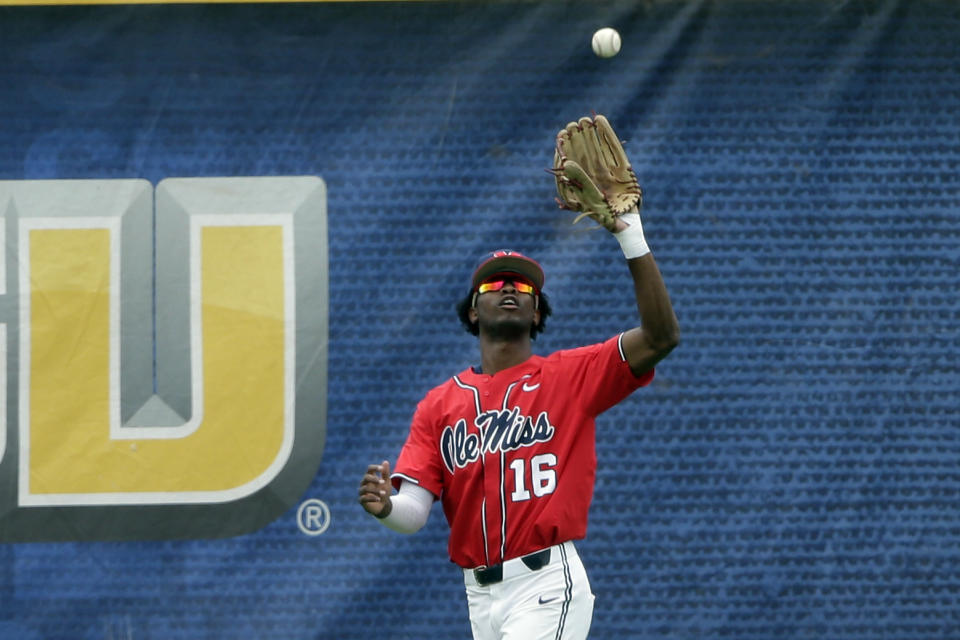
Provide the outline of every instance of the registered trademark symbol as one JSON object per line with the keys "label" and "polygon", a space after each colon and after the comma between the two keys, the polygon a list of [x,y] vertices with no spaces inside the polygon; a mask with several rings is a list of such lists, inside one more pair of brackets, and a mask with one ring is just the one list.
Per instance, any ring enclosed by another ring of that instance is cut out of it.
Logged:
{"label": "registered trademark symbol", "polygon": [[322,501],[318,499],[308,499],[301,504],[297,512],[297,523],[299,528],[305,535],[312,536],[317,536],[325,532],[330,525],[331,517],[330,511],[327,505]]}

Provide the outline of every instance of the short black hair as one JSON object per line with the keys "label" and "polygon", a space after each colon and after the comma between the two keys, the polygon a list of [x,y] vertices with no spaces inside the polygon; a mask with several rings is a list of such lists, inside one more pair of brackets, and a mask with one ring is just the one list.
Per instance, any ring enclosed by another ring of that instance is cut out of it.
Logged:
{"label": "short black hair", "polygon": [[[475,336],[479,336],[479,328],[478,323],[471,323],[468,312],[472,307],[473,297],[475,292],[472,290],[456,304],[457,315],[467,332]],[[536,339],[537,335],[545,330],[546,319],[553,313],[548,298],[544,293],[540,292],[538,309],[540,313],[540,318],[539,322],[531,327],[530,334],[531,339]]]}

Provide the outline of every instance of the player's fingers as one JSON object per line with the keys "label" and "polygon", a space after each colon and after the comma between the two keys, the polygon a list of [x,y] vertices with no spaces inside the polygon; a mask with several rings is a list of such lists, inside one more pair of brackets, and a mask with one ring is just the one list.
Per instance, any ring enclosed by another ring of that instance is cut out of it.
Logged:
{"label": "player's fingers", "polygon": [[373,478],[378,479],[383,476],[384,472],[389,473],[389,464],[386,460],[380,463],[368,465],[364,478]]}
{"label": "player's fingers", "polygon": [[359,486],[362,493],[365,490],[370,490],[375,491],[382,486],[381,479],[377,476],[367,474],[369,475],[365,475]]}
{"label": "player's fingers", "polygon": [[358,491],[358,499],[362,502],[366,502],[385,501],[389,494],[389,488],[378,481],[373,483],[367,483],[361,486]]}
{"label": "player's fingers", "polygon": [[390,465],[388,461],[383,461],[381,465],[379,491],[382,500],[387,500],[391,492]]}
{"label": "player's fingers", "polygon": [[368,486],[373,487],[379,485],[381,481],[381,477],[377,474],[373,473],[369,473],[363,476],[361,483],[361,487]]}
{"label": "player's fingers", "polygon": [[[361,481],[358,491],[358,501],[364,508],[369,510],[368,505],[386,502],[390,491],[389,476],[390,467],[389,462],[385,460],[379,464],[369,464],[366,471]],[[375,508],[371,513],[376,512]]]}

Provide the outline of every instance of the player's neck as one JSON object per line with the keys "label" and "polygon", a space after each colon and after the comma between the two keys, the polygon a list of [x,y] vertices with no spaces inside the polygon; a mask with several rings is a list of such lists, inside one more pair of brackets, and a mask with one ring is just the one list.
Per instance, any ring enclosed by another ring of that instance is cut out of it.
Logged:
{"label": "player's neck", "polygon": [[493,375],[498,372],[526,361],[532,354],[532,348],[530,339],[514,340],[497,340],[481,335],[480,344],[482,372],[487,375]]}

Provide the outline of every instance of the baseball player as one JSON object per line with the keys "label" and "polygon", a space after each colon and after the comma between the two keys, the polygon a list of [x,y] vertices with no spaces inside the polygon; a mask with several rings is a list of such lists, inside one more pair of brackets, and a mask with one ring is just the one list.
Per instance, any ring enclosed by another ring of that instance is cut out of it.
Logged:
{"label": "baseball player", "polygon": [[450,527],[449,558],[462,568],[474,640],[586,639],[592,619],[594,597],[573,541],[584,538],[595,479],[595,417],[653,380],[654,366],[677,346],[679,330],[664,282],[644,237],[639,216],[641,192],[623,150],[605,118],[598,116],[571,123],[558,134],[554,170],[562,206],[583,212],[614,233],[622,248],[633,280],[641,325],[592,345],[541,356],[532,354],[532,343],[552,311],[543,290],[545,275],[537,261],[516,251],[500,250],[483,257],[471,275],[469,290],[457,308],[466,329],[479,338],[480,364],[462,371],[427,393],[414,412],[409,434],[392,471],[388,461],[369,465],[359,488],[359,501],[364,509],[394,531],[411,534],[425,525],[433,500],[440,500]]}

